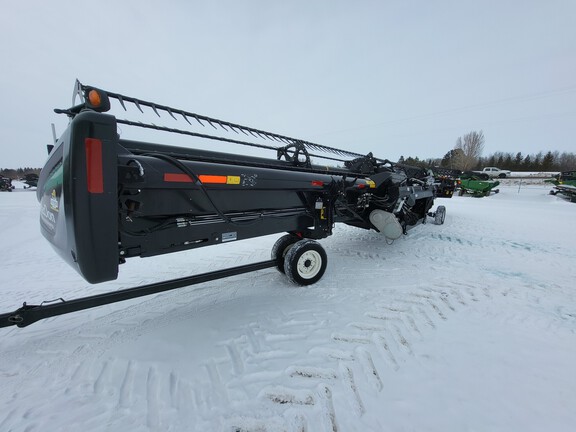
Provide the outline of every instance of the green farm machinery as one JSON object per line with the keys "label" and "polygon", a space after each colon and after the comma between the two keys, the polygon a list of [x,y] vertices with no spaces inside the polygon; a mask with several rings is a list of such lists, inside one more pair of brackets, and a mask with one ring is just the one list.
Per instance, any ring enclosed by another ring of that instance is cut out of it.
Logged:
{"label": "green farm machinery", "polygon": [[477,197],[489,196],[492,193],[498,193],[500,189],[495,189],[500,183],[499,181],[490,179],[487,174],[471,172],[465,172],[460,176],[459,191],[460,196],[467,194]]}
{"label": "green farm machinery", "polygon": [[554,177],[555,178],[547,181],[548,182],[554,184],[554,189],[550,191],[550,194],[555,195],[559,193],[569,198],[571,202],[576,202],[576,169],[571,171],[565,171],[560,173]]}

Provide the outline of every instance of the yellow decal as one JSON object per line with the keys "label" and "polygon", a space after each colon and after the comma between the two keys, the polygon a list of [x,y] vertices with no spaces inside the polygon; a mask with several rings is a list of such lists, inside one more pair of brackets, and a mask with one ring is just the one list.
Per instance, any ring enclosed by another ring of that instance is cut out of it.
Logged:
{"label": "yellow decal", "polygon": [[367,179],[366,181],[367,185],[371,188],[376,188],[376,185],[374,181]]}
{"label": "yellow decal", "polygon": [[227,176],[227,182],[225,183],[230,184],[236,185],[240,184],[240,176]]}

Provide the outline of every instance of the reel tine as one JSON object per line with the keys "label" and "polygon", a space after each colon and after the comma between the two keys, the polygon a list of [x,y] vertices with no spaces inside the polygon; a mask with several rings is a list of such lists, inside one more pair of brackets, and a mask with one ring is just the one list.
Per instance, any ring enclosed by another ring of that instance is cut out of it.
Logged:
{"label": "reel tine", "polygon": [[124,111],[128,111],[127,110],[122,97],[121,95],[118,95],[117,99],[121,105],[124,110]]}
{"label": "reel tine", "polygon": [[166,110],[169,114],[174,120],[178,120],[176,118],[172,112],[170,108],[167,108]]}
{"label": "reel tine", "polygon": [[141,107],[140,106],[139,101],[136,99],[134,99],[133,102],[140,111],[142,113],[144,113]]}
{"label": "reel tine", "polygon": [[191,123],[188,119],[184,112],[179,113],[181,114],[184,119],[185,119],[187,123],[191,125]]}
{"label": "reel tine", "polygon": [[155,105],[153,103],[151,106],[153,110],[157,115],[159,117],[161,117],[157,110]]}
{"label": "reel tine", "polygon": [[205,126],[200,120],[197,116],[194,116],[194,117],[201,126],[205,127]]}

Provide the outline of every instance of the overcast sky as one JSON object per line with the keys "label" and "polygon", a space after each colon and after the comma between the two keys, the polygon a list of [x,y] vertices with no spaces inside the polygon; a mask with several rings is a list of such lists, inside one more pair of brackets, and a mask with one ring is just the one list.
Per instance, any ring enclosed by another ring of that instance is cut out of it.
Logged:
{"label": "overcast sky", "polygon": [[449,0],[427,1],[390,0],[368,1],[311,0],[161,1],[2,0],[0,23],[0,82],[3,102],[0,107],[0,168],[41,167],[46,159],[45,145],[52,141],[51,123],[55,123],[58,135],[66,128],[67,118],[53,113],[53,108],[69,108],[75,79],[104,89],[310,141],[393,160],[406,156],[441,157],[453,147],[457,138],[469,132],[483,130],[486,140],[484,155],[499,151],[533,153],[551,150],[576,152],[576,0]]}

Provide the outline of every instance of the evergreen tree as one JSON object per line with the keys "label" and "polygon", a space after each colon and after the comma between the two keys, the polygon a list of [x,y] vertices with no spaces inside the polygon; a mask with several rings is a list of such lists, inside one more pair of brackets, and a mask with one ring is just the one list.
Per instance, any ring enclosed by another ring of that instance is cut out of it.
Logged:
{"label": "evergreen tree", "polygon": [[532,161],[532,165],[531,169],[536,170],[541,170],[541,168],[543,156],[542,152],[538,152],[533,158]]}
{"label": "evergreen tree", "polygon": [[528,171],[533,169],[533,165],[532,162],[531,157],[532,156],[528,155],[524,158],[524,160],[521,166],[521,169],[524,170]]}
{"label": "evergreen tree", "polygon": [[554,162],[554,157],[551,151],[548,151],[544,157],[543,158],[541,166],[541,170],[544,171],[548,171],[552,170]]}
{"label": "evergreen tree", "polygon": [[514,169],[516,170],[520,170],[522,166],[523,157],[521,152],[518,152],[515,157],[514,162]]}

